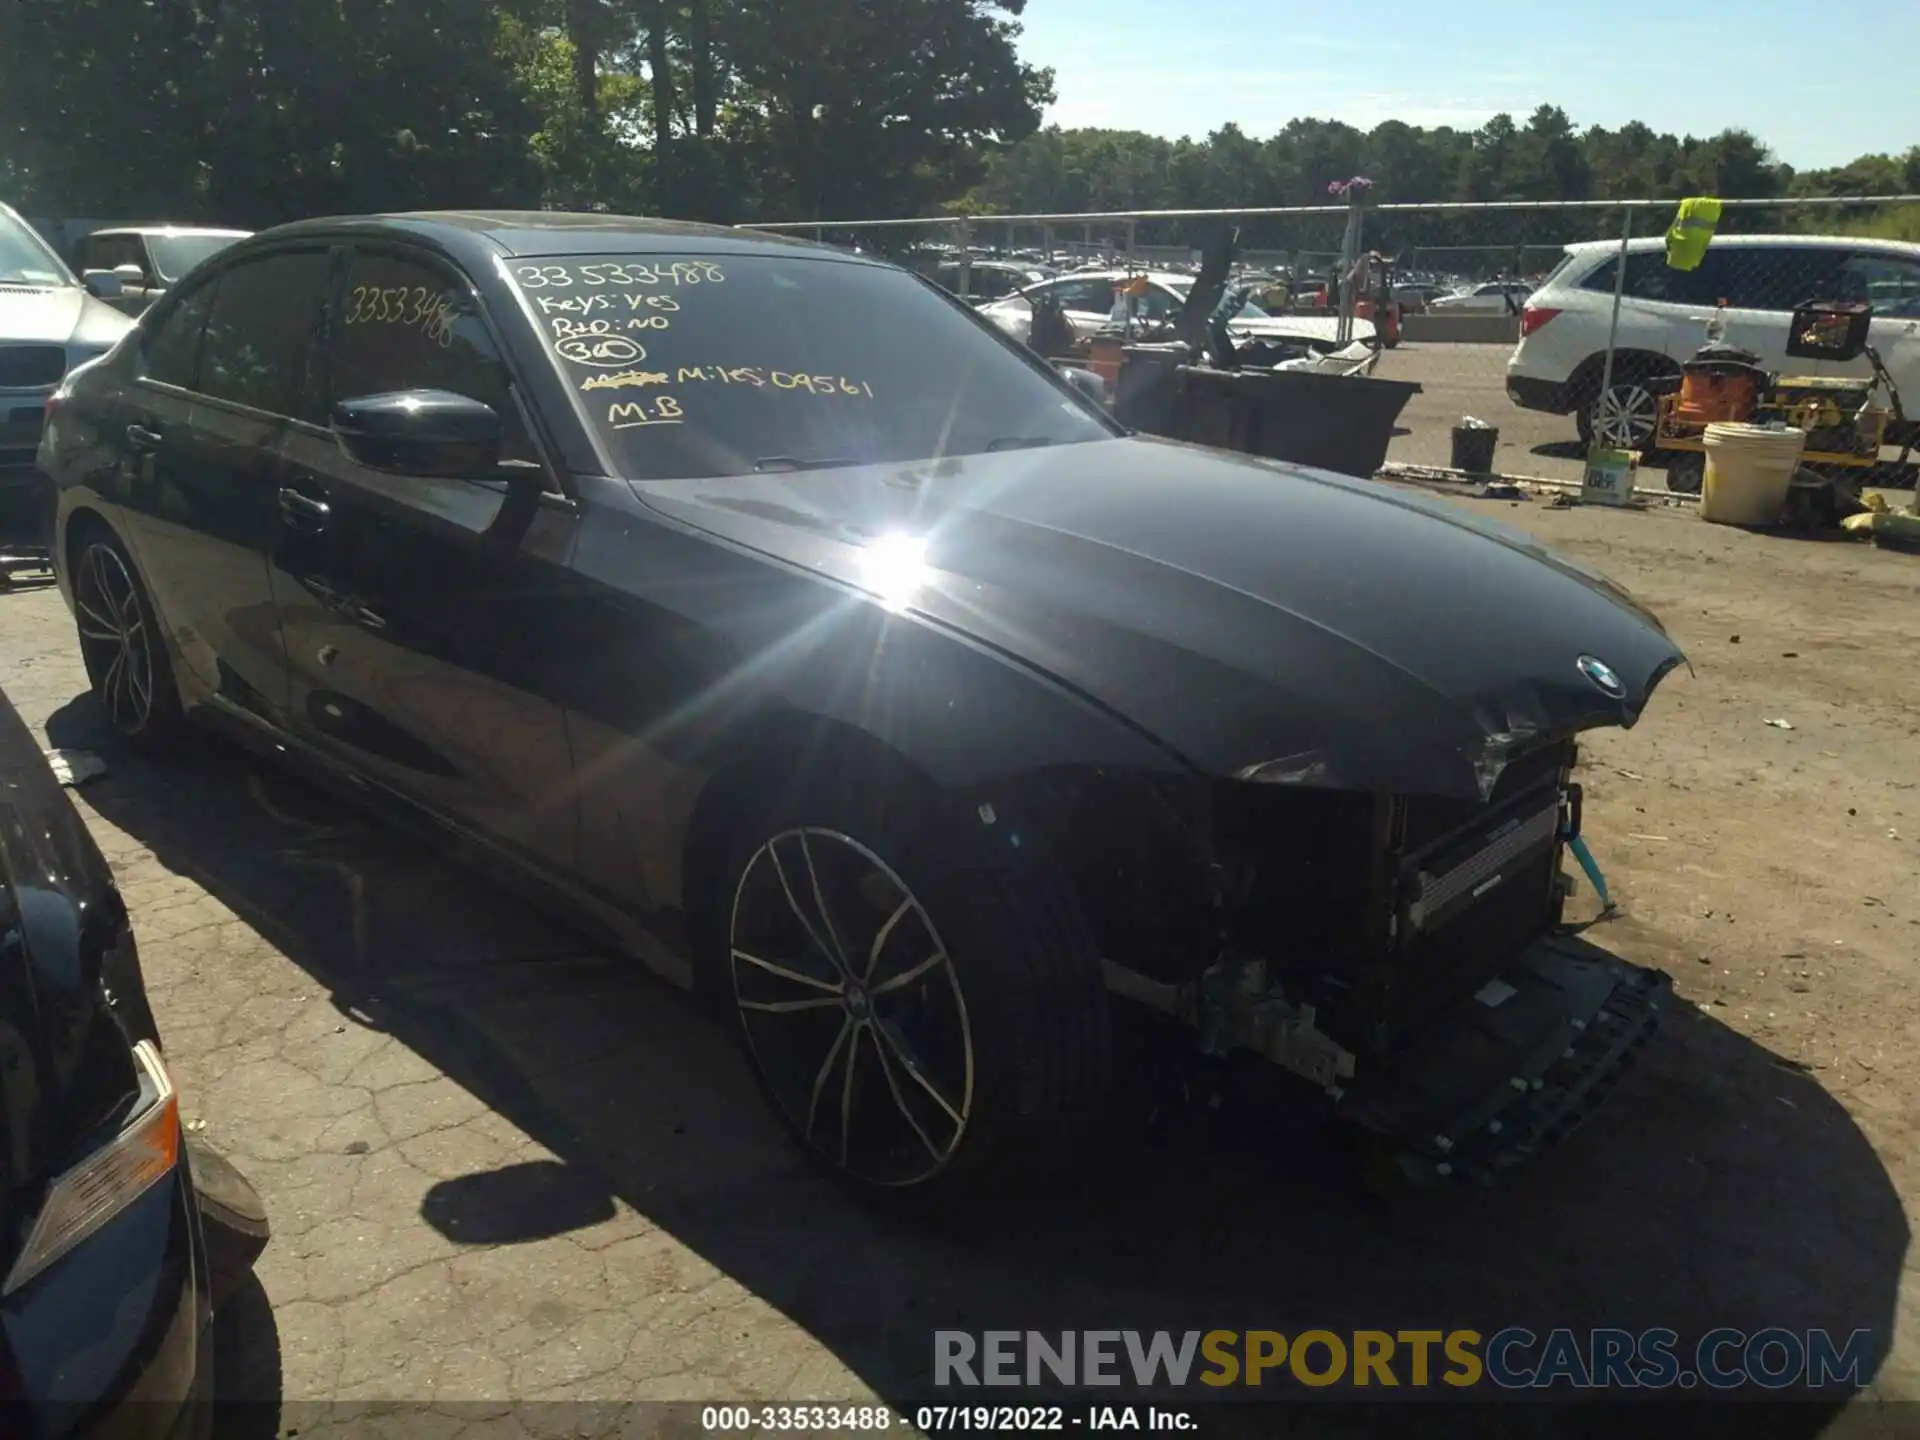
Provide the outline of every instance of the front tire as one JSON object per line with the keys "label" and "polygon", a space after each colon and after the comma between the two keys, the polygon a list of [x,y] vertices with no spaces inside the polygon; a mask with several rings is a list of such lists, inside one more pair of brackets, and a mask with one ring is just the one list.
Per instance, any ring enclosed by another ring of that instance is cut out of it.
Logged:
{"label": "front tire", "polygon": [[1659,412],[1658,374],[1644,363],[1627,362],[1613,375],[1606,391],[1593,394],[1580,408],[1575,419],[1583,445],[1640,451],[1644,454],[1653,452]]}
{"label": "front tire", "polygon": [[75,615],[81,651],[93,693],[115,730],[131,744],[142,749],[157,748],[176,740],[182,721],[178,692],[156,613],[131,561],[119,541],[102,527],[89,530],[77,547],[73,585]]}
{"label": "front tire", "polygon": [[1035,845],[995,849],[1012,828],[952,817],[902,783],[857,782],[810,787],[766,805],[735,837],[724,891],[725,992],[761,1087],[788,1129],[815,1161],[862,1192],[924,1199],[949,1195],[988,1176],[1005,1182],[1043,1157],[1059,1159],[1106,1092],[1112,1039],[1098,954],[1071,889]]}

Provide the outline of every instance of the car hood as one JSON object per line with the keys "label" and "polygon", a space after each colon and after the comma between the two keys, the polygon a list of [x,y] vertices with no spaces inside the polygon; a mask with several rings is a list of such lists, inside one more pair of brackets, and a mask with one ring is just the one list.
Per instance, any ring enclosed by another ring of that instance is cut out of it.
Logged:
{"label": "car hood", "polygon": [[15,290],[0,286],[0,342],[68,345],[72,342],[106,348],[132,327],[134,321],[75,286],[68,285],[45,289]]}
{"label": "car hood", "polygon": [[840,580],[1009,655],[1092,698],[1201,770],[1283,783],[1485,798],[1508,758],[1537,740],[1602,725],[1632,726],[1658,680],[1683,658],[1656,620],[1616,586],[1513,531],[1412,492],[1174,442],[1132,438],[930,462],[696,481],[635,483],[644,503],[719,536]]}
{"label": "car hood", "polygon": [[[1235,320],[1229,323],[1229,334],[1238,339],[1301,340],[1329,344],[1337,343],[1339,321],[1337,316],[1289,316],[1270,316],[1259,320]],[[1350,340],[1371,340],[1375,335],[1375,327],[1367,319],[1355,318],[1351,323]]]}

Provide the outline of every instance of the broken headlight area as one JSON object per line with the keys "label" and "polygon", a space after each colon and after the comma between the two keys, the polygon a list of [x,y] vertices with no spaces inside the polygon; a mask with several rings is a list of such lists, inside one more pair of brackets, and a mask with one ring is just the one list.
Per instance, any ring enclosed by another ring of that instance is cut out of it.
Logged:
{"label": "broken headlight area", "polygon": [[1652,1030],[1667,992],[1666,979],[1563,932],[1564,852],[1580,825],[1580,791],[1571,781],[1576,745],[1558,739],[1513,754],[1484,801],[1360,793],[1254,778],[1131,797],[1082,795],[1069,828],[1079,881],[1100,921],[1110,990],[1184,1022],[1203,1056],[1257,1055],[1318,1089],[1340,1114],[1392,1141],[1407,1168],[1426,1175],[1496,1172],[1563,1136],[1596,1105]]}

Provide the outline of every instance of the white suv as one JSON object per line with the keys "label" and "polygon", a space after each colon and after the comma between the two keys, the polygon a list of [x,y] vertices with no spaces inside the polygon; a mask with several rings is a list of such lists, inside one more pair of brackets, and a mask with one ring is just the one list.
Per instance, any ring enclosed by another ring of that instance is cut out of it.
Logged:
{"label": "white suv", "polygon": [[1679,375],[1680,365],[1706,342],[1705,328],[1719,301],[1724,300],[1725,341],[1756,354],[1763,368],[1795,374],[1870,374],[1865,357],[1846,363],[1787,359],[1789,312],[1809,298],[1867,300],[1874,306],[1869,338],[1901,390],[1907,415],[1920,417],[1920,244],[1837,237],[1732,235],[1714,238],[1699,268],[1685,272],[1667,267],[1663,239],[1630,241],[1611,386],[1600,395],[1619,244],[1605,241],[1576,244],[1529,299],[1521,315],[1521,337],[1507,365],[1506,390],[1515,405],[1576,417],[1581,440],[1645,450],[1652,435],[1661,383]]}

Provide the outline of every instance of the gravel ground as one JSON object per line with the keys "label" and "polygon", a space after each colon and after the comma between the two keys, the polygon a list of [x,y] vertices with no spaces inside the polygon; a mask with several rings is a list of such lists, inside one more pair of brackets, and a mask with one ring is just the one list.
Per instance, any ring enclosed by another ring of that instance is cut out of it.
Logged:
{"label": "gravel ground", "polygon": [[[1639,728],[1592,736],[1583,763],[1588,835],[1626,913],[1588,937],[1673,973],[1683,1004],[1609,1106],[1566,1145],[1502,1187],[1386,1205],[1359,1200],[1316,1140],[1278,1123],[1262,1134],[1169,1140],[1114,1156],[1071,1223],[1011,1210],[965,1240],[863,1211],[807,1171],[777,1133],[721,1032],[686,1002],[419,842],[211,743],[158,763],[112,749],[85,690],[68,617],[50,590],[0,596],[0,664],[9,696],[52,744],[101,749],[111,766],[78,800],[124,886],[190,1119],[254,1178],[276,1226],[223,1379],[228,1392],[271,1398],[404,1400],[925,1398],[933,1327],[1175,1327],[1644,1326],[1869,1329],[1877,1396],[1920,1401],[1920,1282],[1909,1242],[1920,1187],[1920,1008],[1913,1000],[1920,941],[1920,670],[1907,663],[1920,593],[1920,558],[1722,530],[1679,510],[1615,512],[1464,501],[1611,573],[1660,611],[1694,663],[1668,680]],[[1841,1418],[1850,1434],[1900,1434],[1909,1411],[1856,1405]],[[1820,1434],[1835,1412],[1809,1403],[1777,1434]],[[1380,1433],[1357,1419],[1315,1433]]]}

